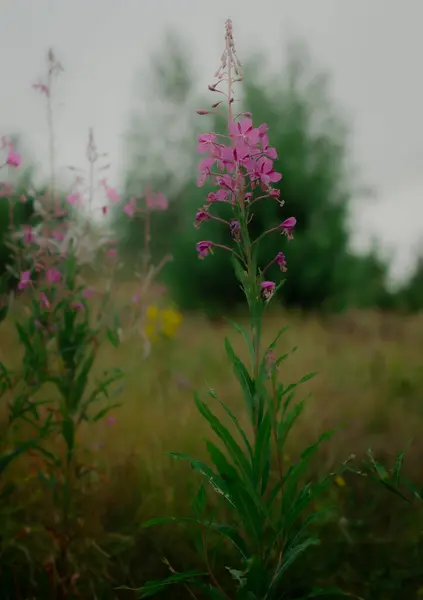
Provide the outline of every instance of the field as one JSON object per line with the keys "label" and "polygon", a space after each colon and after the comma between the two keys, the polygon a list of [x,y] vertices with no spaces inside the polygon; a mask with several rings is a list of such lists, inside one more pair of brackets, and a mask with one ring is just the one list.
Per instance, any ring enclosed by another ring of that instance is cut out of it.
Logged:
{"label": "field", "polygon": [[[164,556],[174,570],[202,567],[190,532],[176,525],[143,529],[141,524],[152,517],[190,514],[189,492],[198,481],[187,465],[172,460],[166,453],[171,451],[186,452],[198,458],[207,458],[204,438],[210,438],[209,428],[194,406],[193,391],[204,392],[209,385],[243,421],[242,397],[224,351],[224,336],[228,334],[235,348],[243,355],[242,344],[235,331],[222,321],[211,322],[200,316],[186,315],[173,339],[153,341],[150,357],[143,359],[143,341],[136,335],[127,340],[124,333],[120,347],[102,346],[95,369],[98,374],[109,366],[119,366],[126,372],[116,407],[103,422],[80,426],[76,448],[82,463],[92,466],[89,476],[75,490],[78,515],[74,523],[73,553],[76,564],[86,564],[86,570],[75,570],[83,585],[83,598],[134,597],[132,592],[111,592],[118,584],[138,587],[147,579],[155,579],[169,572],[163,561]],[[423,371],[421,361],[423,346],[423,318],[409,318],[377,313],[352,313],[324,318],[287,313],[275,308],[264,324],[268,339],[283,325],[288,327],[277,348],[283,353],[299,348],[280,366],[280,378],[288,384],[311,371],[318,373],[298,394],[309,394],[306,410],[291,436],[284,460],[289,465],[307,445],[328,429],[337,428],[335,436],[325,444],[313,466],[315,474],[326,473],[348,459],[358,469],[369,448],[389,467],[394,463],[396,453],[413,440],[404,462],[408,476],[422,486]],[[331,506],[326,522],[321,524],[322,546],[308,552],[291,575],[289,599],[300,597],[304,585],[334,583],[356,597],[380,600],[417,598],[423,584],[421,553],[422,509],[406,503],[364,476],[347,473],[336,479],[324,502]],[[11,501],[19,507],[14,526],[23,568],[16,576],[1,585],[9,590],[4,598],[30,598],[29,564],[36,579],[42,564],[44,570],[54,546],[55,508],[53,496],[38,477],[43,467],[39,457],[28,455],[12,464],[6,478],[18,484]],[[12,367],[19,364],[19,351],[11,319],[1,323],[0,360]],[[187,598],[187,590],[174,588],[166,598]],[[227,549],[223,548],[217,570],[223,571]],[[217,400],[207,399],[217,412]]]}

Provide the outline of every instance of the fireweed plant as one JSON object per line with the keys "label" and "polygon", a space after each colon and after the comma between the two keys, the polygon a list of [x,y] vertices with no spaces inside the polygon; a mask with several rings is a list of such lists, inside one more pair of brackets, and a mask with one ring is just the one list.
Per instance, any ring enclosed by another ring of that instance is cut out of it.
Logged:
{"label": "fireweed plant", "polygon": [[[221,444],[207,439],[206,444],[212,465],[183,454],[173,453],[174,458],[188,461],[192,469],[201,474],[207,485],[201,484],[193,500],[194,516],[187,518],[160,518],[147,522],[145,526],[174,521],[188,523],[199,530],[198,548],[205,565],[204,572],[178,572],[167,562],[171,575],[165,580],[148,582],[138,590],[141,598],[151,596],[173,584],[182,584],[193,598],[197,589],[214,599],[272,600],[289,596],[287,576],[293,563],[299,560],[305,551],[320,541],[310,533],[310,527],[320,518],[322,510],[316,510],[315,500],[325,489],[334,473],[314,483],[307,480],[307,470],[322,442],[332,435],[327,432],[314,444],[304,449],[298,460],[288,465],[284,459],[284,448],[291,430],[304,408],[304,401],[294,402],[294,393],[298,385],[310,380],[312,373],[297,382],[285,384],[279,381],[279,371],[287,355],[277,357],[276,349],[282,330],[266,348],[262,339],[263,315],[283,282],[268,279],[268,270],[274,263],[285,273],[288,261],[282,248],[268,265],[261,267],[258,261],[259,242],[267,235],[281,235],[282,239],[293,240],[296,218],[291,216],[253,240],[249,230],[256,202],[277,202],[282,206],[279,191],[272,186],[283,178],[273,165],[278,153],[270,146],[266,124],[254,127],[250,113],[234,114],[233,86],[244,79],[234,46],[232,24],[229,19],[226,23],[225,48],[216,81],[208,89],[219,97],[210,110],[197,110],[200,115],[221,114],[222,105],[226,104],[227,135],[205,133],[198,138],[198,151],[205,157],[200,161],[198,187],[210,179],[218,188],[207,196],[206,204],[196,213],[195,225],[212,219],[229,230],[233,241],[231,245],[218,244],[210,240],[198,241],[196,249],[201,260],[221,251],[230,253],[235,272],[247,301],[249,312],[249,328],[235,325],[248,347],[249,363],[244,363],[234,350],[229,340],[225,339],[225,348],[244,398],[248,427],[244,428],[241,421],[212,389],[209,394],[226,414],[231,430],[199,396],[195,396],[195,404]],[[232,578],[223,578],[217,574],[214,565],[213,550],[224,541],[232,547],[232,564],[226,568]],[[218,203],[226,205],[230,216],[227,220],[213,215],[213,207]],[[339,592],[333,588],[324,590],[312,584],[305,597]],[[223,523],[216,520],[217,510],[227,518]]]}
{"label": "fireweed plant", "polygon": [[[0,440],[4,453],[0,460],[0,474],[15,456],[27,451],[37,464],[37,478],[43,489],[43,498],[52,508],[42,522],[29,524],[1,537],[2,578],[5,572],[7,546],[28,543],[44,555],[43,576],[36,586],[40,597],[65,598],[80,594],[89,579],[92,590],[108,579],[107,567],[111,557],[126,549],[127,543],[113,541],[114,552],[109,554],[107,534],[98,537],[84,530],[83,512],[84,500],[102,479],[97,467],[84,461],[78,441],[79,430],[84,424],[105,420],[110,410],[119,406],[116,400],[123,373],[119,368],[107,369],[98,379],[93,372],[101,343],[106,339],[117,347],[120,341],[119,316],[111,304],[112,280],[118,267],[116,242],[93,223],[93,210],[100,210],[100,216],[106,217],[111,207],[120,201],[119,193],[102,176],[99,187],[103,199],[100,207],[94,200],[99,173],[105,170],[91,130],[87,146],[88,174],[77,171],[75,181],[64,199],[57,193],[52,100],[55,79],[63,68],[50,50],[46,81],[32,86],[46,98],[50,157],[50,184],[48,192],[36,201],[34,207],[37,224],[16,229],[11,220],[10,245],[15,257],[10,269],[17,281],[18,307],[15,323],[22,354],[22,367],[14,372],[0,362],[0,398],[7,401],[8,424]],[[104,264],[105,289],[96,289],[86,283],[87,268]],[[140,296],[132,304],[140,303],[157,273],[147,255],[144,264],[145,279]],[[18,168],[22,159],[12,146],[4,143],[6,153],[5,166]],[[20,431],[10,427],[19,419],[36,432],[28,440],[17,440]],[[146,201],[150,209],[166,208],[166,198],[148,192]],[[132,200],[122,208],[132,218],[135,211]],[[13,598],[27,597],[25,592],[15,589]],[[31,539],[31,531],[37,531],[37,536]],[[31,557],[27,550],[22,555]]]}

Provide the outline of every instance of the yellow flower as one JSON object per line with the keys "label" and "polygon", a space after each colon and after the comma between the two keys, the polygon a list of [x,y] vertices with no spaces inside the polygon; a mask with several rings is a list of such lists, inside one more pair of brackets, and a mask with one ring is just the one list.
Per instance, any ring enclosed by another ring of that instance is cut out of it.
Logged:
{"label": "yellow flower", "polygon": [[156,320],[159,314],[159,310],[157,306],[153,305],[151,305],[147,307],[146,313],[146,317],[147,321],[152,321]]}
{"label": "yellow flower", "polygon": [[159,315],[159,311],[158,307],[154,305],[151,305],[146,308],[144,327],[144,332],[150,341],[157,341],[158,325],[157,320]]}
{"label": "yellow flower", "polygon": [[342,476],[338,476],[336,477],[335,478],[335,482],[339,487],[343,487],[347,484]]}
{"label": "yellow flower", "polygon": [[162,332],[166,337],[170,338],[174,337],[182,321],[182,316],[177,310],[171,309],[165,309],[161,311],[162,328]]}

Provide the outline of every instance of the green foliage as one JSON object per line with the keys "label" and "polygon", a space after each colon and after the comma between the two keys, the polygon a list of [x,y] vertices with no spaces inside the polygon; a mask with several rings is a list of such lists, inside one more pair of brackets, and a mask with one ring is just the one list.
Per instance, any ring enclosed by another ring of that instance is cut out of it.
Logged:
{"label": "green foliage", "polygon": [[423,308],[423,255],[419,255],[416,265],[408,281],[405,282],[398,291],[396,295],[396,307],[405,312],[412,313],[421,311]]}

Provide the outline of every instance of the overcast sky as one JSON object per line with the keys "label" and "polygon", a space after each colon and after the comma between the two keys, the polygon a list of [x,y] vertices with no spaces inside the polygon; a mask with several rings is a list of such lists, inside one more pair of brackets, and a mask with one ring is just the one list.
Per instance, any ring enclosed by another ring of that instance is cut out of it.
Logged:
{"label": "overcast sky", "polygon": [[421,58],[423,54],[423,0],[65,0],[0,0],[0,134],[22,132],[29,149],[40,165],[46,162],[47,142],[42,100],[29,88],[44,72],[46,51],[51,45],[66,69],[60,84],[59,106],[57,111],[58,163],[83,165],[88,126],[94,126],[100,148],[109,152],[115,166],[114,175],[117,180],[123,133],[127,125],[134,80],[139,69],[147,66],[152,52],[160,47],[166,28],[174,28],[182,34],[192,49],[196,66],[201,70],[204,85],[210,82],[218,65],[223,43],[223,24],[228,15],[233,19],[236,44],[239,58],[247,57],[256,49],[266,50],[270,61],[280,57],[287,40],[297,36],[307,42],[315,63],[331,72],[333,96],[349,117],[353,138],[353,156],[363,180],[376,188],[378,202],[362,205],[355,218],[357,232],[356,244],[364,244],[375,234],[393,253],[393,267],[397,277],[410,267],[417,243],[423,236],[423,142],[422,129],[423,83]]}

